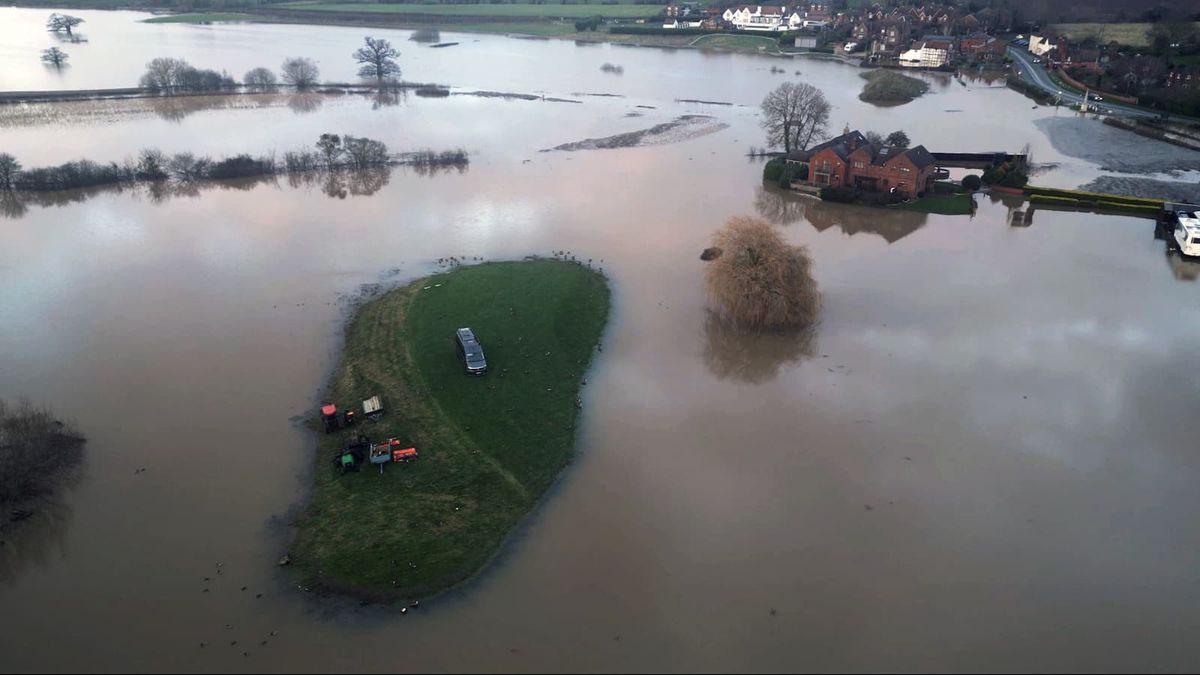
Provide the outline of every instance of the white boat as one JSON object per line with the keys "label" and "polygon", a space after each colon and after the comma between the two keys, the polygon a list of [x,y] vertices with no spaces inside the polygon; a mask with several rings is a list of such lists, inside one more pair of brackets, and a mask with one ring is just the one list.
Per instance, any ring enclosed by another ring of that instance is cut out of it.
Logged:
{"label": "white boat", "polygon": [[1181,253],[1187,256],[1200,257],[1200,211],[1178,213],[1177,223],[1172,235]]}

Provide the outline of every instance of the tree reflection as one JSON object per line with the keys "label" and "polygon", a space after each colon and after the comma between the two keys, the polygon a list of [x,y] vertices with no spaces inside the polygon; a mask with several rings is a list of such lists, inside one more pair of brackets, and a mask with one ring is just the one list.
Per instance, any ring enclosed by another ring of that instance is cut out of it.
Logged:
{"label": "tree reflection", "polygon": [[378,89],[371,94],[372,102],[372,109],[377,110],[384,107],[391,107],[396,106],[407,98],[407,91],[398,87],[393,87],[385,86]]}
{"label": "tree reflection", "polygon": [[314,112],[320,109],[323,104],[323,98],[321,94],[310,92],[297,92],[288,97],[287,101],[287,105],[295,114],[306,114]]}
{"label": "tree reflection", "polygon": [[720,379],[732,379],[756,384],[775,378],[785,366],[795,365],[816,353],[816,327],[795,331],[766,331],[745,329],[709,310],[706,315],[704,328],[706,339],[703,357],[709,370]]}
{"label": "tree reflection", "polygon": [[18,219],[25,215],[28,209],[28,205],[27,200],[23,199],[21,195],[7,190],[0,190],[0,214],[8,218]]}
{"label": "tree reflection", "polygon": [[11,522],[6,509],[0,522],[0,586],[11,586],[22,573],[31,568],[45,568],[56,558],[64,556],[66,549],[66,535],[73,517],[73,511],[68,500],[69,492],[77,485],[82,472],[78,466],[70,470],[53,492],[48,492],[20,504],[20,509],[33,513],[29,517],[18,522]]}
{"label": "tree reflection", "polygon": [[382,166],[350,172],[347,179],[348,190],[351,195],[360,196],[368,196],[373,195],[389,183],[391,175],[390,167]]}

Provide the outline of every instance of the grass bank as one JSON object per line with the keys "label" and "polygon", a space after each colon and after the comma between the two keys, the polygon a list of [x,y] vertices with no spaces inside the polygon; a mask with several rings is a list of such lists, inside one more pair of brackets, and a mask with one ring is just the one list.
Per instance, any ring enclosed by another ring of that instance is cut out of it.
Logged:
{"label": "grass bank", "polygon": [[[309,586],[375,599],[417,598],[432,595],[472,576],[495,554],[509,532],[535,505],[573,455],[579,389],[607,319],[610,292],[603,276],[581,265],[554,259],[478,265],[432,276],[367,302],[349,325],[341,363],[329,388],[328,400],[349,407],[379,393],[388,412],[377,422],[362,421],[352,430],[379,439],[395,437],[418,448],[422,458],[410,465],[388,465],[382,475],[365,464],[361,472],[339,476],[330,465],[347,432],[320,436],[312,500],[300,525],[294,558]],[[482,341],[490,373],[481,379],[466,377],[453,345],[454,329],[470,325]]]}
{"label": "grass bank", "polygon": [[879,69],[860,74],[867,82],[859,97],[862,101],[884,105],[896,105],[909,102],[922,95],[928,91],[929,85],[923,80],[904,75],[893,70]]}
{"label": "grass bank", "polygon": [[890,208],[945,215],[970,215],[973,211],[973,199],[969,193],[949,193],[932,195],[896,205]]}
{"label": "grass bank", "polygon": [[761,36],[742,35],[712,34],[696,38],[689,46],[700,48],[718,49],[773,54],[780,54],[778,39]]}
{"label": "grass bank", "polygon": [[252,15],[239,13],[186,13],[161,16],[144,20],[143,23],[155,24],[170,23],[204,24],[222,22],[255,21],[256,17]]}

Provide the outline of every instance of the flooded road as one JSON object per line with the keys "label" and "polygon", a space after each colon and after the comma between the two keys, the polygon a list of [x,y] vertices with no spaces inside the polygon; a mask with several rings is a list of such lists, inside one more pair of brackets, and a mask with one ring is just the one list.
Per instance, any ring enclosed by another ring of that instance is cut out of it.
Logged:
{"label": "flooded road", "polygon": [[[1167,256],[1146,219],[1039,210],[982,195],[971,218],[840,207],[764,191],[745,149],[762,143],[753,105],[778,81],[769,59],[482,38],[438,53],[478,64],[481,54],[532,63],[503,84],[454,61],[405,76],[476,88],[622,93],[569,104],[454,97],[381,107],[348,95],[300,115],[284,104],[200,110],[175,120],[135,111],[78,124],[0,124],[0,147],[32,165],[75,159],[118,160],[145,145],[217,155],[305,147],[323,130],[382,138],[396,150],[463,145],[473,153],[470,170],[425,176],[400,168],[372,194],[330,198],[319,187],[267,182],[159,200],[138,191],[105,192],[0,218],[0,397],[29,396],[77,422],[90,439],[82,474],[43,527],[0,546],[0,670],[451,670],[1186,669],[1200,656],[1192,636],[1200,628],[1194,416],[1200,405],[1200,301],[1194,265]],[[364,284],[393,284],[426,273],[439,256],[512,258],[564,249],[602,263],[615,288],[612,322],[587,388],[578,458],[492,567],[475,581],[408,614],[322,602],[295,589],[274,564],[287,545],[286,522],[307,487],[312,439],[300,425],[333,367],[348,302]],[[702,250],[725,217],[751,214],[771,218],[789,241],[810,247],[823,297],[822,323],[808,343],[729,335],[705,320]],[[1054,114],[1009,91],[948,85],[906,107],[882,110],[857,102],[858,73],[839,64],[796,64],[835,104],[835,123],[889,132],[898,126],[933,149],[1034,148],[1035,161],[1058,164],[1038,182],[1072,186],[1104,173],[1096,163],[1059,153],[1033,121]],[[730,127],[677,145],[540,154],[540,148],[640,129],[698,111]],[[277,31],[281,39],[347,30],[335,51],[351,50],[362,29],[207,27],[216,56],[243,31]],[[746,108],[675,104],[688,96],[748,104]],[[615,52],[626,70],[620,78],[598,72]],[[32,88],[42,76],[3,70]]]}

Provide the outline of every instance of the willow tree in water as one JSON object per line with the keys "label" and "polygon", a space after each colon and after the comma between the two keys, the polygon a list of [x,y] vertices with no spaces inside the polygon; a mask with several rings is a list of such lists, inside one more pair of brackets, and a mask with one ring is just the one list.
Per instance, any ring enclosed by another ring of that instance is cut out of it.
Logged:
{"label": "willow tree in water", "polygon": [[816,322],[820,307],[820,294],[811,273],[812,262],[806,247],[789,245],[770,224],[760,218],[736,217],[726,222],[715,236],[713,246],[720,253],[709,264],[707,275],[708,294],[712,308],[721,318],[748,329],[773,330],[799,329],[811,326]]}

